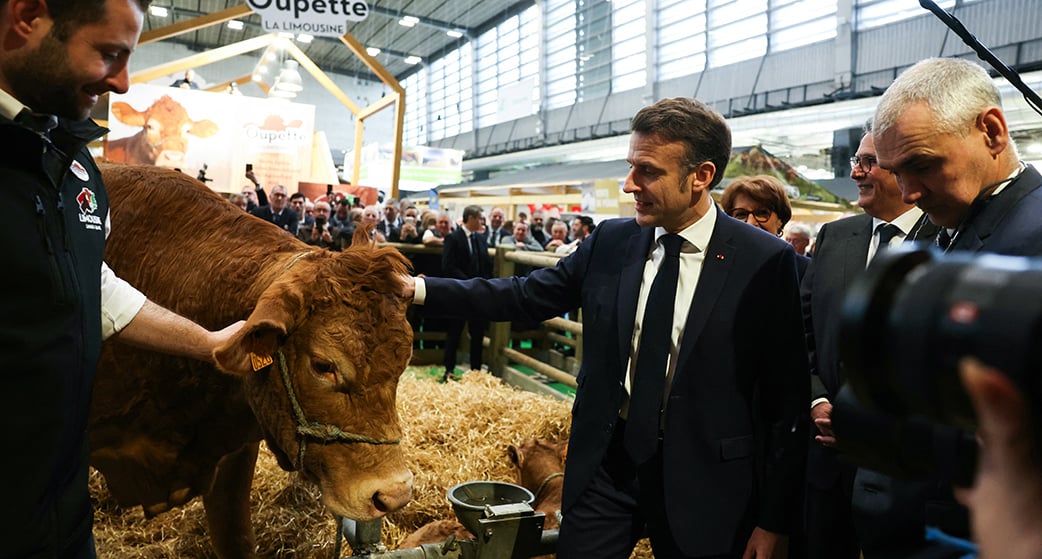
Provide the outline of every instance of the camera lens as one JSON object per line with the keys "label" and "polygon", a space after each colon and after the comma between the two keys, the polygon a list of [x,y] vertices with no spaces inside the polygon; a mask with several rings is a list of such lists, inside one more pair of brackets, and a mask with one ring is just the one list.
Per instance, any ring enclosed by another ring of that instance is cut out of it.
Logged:
{"label": "camera lens", "polygon": [[975,429],[976,423],[971,405],[962,388],[958,373],[959,359],[971,355],[1011,376],[1029,394],[1035,393],[1034,378],[1042,368],[1038,344],[1042,337],[1042,263],[1022,258],[987,255],[958,254],[941,256],[938,252],[920,249],[897,249],[877,258],[859,281],[854,283],[845,301],[841,340],[841,353],[846,376],[863,405],[901,415],[919,414],[966,429]]}

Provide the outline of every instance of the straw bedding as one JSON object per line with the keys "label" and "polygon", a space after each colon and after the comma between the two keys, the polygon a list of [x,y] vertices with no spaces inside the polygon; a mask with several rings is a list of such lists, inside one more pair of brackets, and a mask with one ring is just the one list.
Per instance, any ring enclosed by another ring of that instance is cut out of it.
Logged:
{"label": "straw bedding", "polygon": [[[567,437],[570,403],[514,389],[490,375],[474,371],[465,374],[459,382],[440,384],[419,376],[417,369],[411,368],[403,375],[398,392],[398,407],[404,433],[402,445],[414,475],[414,500],[404,509],[388,516],[384,522],[383,541],[391,550],[410,533],[429,521],[454,517],[445,498],[446,490],[457,483],[475,480],[516,481],[516,474],[506,454],[506,447],[532,437],[561,440]],[[335,525],[329,513],[318,503],[318,489],[279,469],[271,453],[262,445],[250,501],[260,558],[332,558]],[[215,558],[206,536],[206,522],[201,499],[147,521],[139,508],[122,509],[110,498],[102,475],[92,470],[90,486],[96,509],[94,532],[100,559],[142,558],[146,559]],[[645,541],[633,557],[651,557]],[[344,555],[351,554],[345,543]]]}

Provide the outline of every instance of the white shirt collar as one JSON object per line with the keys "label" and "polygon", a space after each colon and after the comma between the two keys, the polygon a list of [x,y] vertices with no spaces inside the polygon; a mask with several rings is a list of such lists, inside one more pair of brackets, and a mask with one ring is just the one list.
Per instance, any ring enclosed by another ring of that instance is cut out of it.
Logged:
{"label": "white shirt collar", "polygon": [[912,229],[922,216],[923,211],[917,207],[913,207],[899,216],[892,221],[888,222],[873,216],[872,223],[873,234],[880,224],[889,223],[898,227],[901,231],[903,236],[907,237],[912,231]]}
{"label": "white shirt collar", "polygon": [[[717,220],[717,208],[714,201],[710,206],[709,211],[704,215],[686,228],[678,233],[683,238],[688,242],[681,247],[681,252],[704,252],[708,245]],[[667,233],[663,227],[656,227],[655,232],[655,237],[656,243],[651,248],[652,252],[658,245],[658,239]]]}
{"label": "white shirt collar", "polygon": [[23,110],[26,106],[4,90],[0,89],[0,115],[10,120],[13,120],[17,114]]}

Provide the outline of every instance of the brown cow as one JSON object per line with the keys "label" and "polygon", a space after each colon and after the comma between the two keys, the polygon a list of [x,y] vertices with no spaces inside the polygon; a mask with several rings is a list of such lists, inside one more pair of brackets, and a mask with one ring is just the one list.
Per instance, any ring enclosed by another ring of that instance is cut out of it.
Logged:
{"label": "brown cow", "polygon": [[520,485],[526,488],[534,495],[533,506],[535,510],[546,514],[544,529],[558,528],[557,514],[561,508],[564,468],[567,455],[567,441],[555,442],[535,438],[524,442],[519,446],[508,446],[508,454],[513,464],[518,468]]}
{"label": "brown cow", "polygon": [[192,121],[184,107],[167,95],[166,94],[142,112],[124,102],[113,103],[110,111],[113,117],[129,126],[141,126],[141,130],[132,136],[106,141],[104,151],[106,159],[117,162],[175,167],[183,164],[188,142],[187,133],[202,138],[213,136],[218,130],[218,125],[210,120]]}
{"label": "brown cow", "polygon": [[[561,508],[564,468],[567,452],[567,441],[553,442],[533,437],[519,446],[511,445],[507,448],[509,459],[518,469],[518,483],[530,491],[535,496],[531,505],[535,511],[545,513],[544,529],[553,529],[559,527],[557,515]],[[409,535],[398,545],[398,549],[419,547],[425,544],[443,542],[451,535],[458,539],[471,539],[475,537],[457,520],[437,520],[426,524]]]}
{"label": "brown cow", "polygon": [[405,317],[406,302],[390,292],[396,277],[406,271],[406,260],[394,250],[356,241],[346,252],[317,251],[272,224],[244,213],[187,175],[158,167],[109,165],[102,168],[111,199],[113,228],[105,259],[117,273],[159,303],[213,330],[243,317],[248,321],[237,338],[214,353],[226,375],[205,363],[151,353],[117,343],[105,343],[98,372],[90,420],[91,463],[104,474],[112,495],[124,506],[141,505],[149,517],[203,495],[211,540],[220,558],[253,557],[255,545],[249,510],[249,493],[260,439],[264,438],[281,466],[319,484],[322,503],[333,513],[360,520],[371,520],[404,506],[411,497],[412,477],[397,442],[401,435],[395,401],[398,380],[410,357],[412,334]]}

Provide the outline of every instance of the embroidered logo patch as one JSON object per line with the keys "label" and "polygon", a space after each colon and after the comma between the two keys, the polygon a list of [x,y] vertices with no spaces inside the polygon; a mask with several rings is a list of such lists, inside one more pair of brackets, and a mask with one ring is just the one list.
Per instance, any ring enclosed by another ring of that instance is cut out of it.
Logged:
{"label": "embroidered logo patch", "polygon": [[98,207],[96,196],[94,192],[85,186],[77,196],[76,200],[79,210],[79,221],[84,224],[85,228],[98,231],[102,230],[102,221],[100,217],[94,214]]}
{"label": "embroidered logo patch", "polygon": [[79,161],[73,160],[70,166],[70,169],[74,175],[82,181],[89,181],[89,176],[86,169]]}

